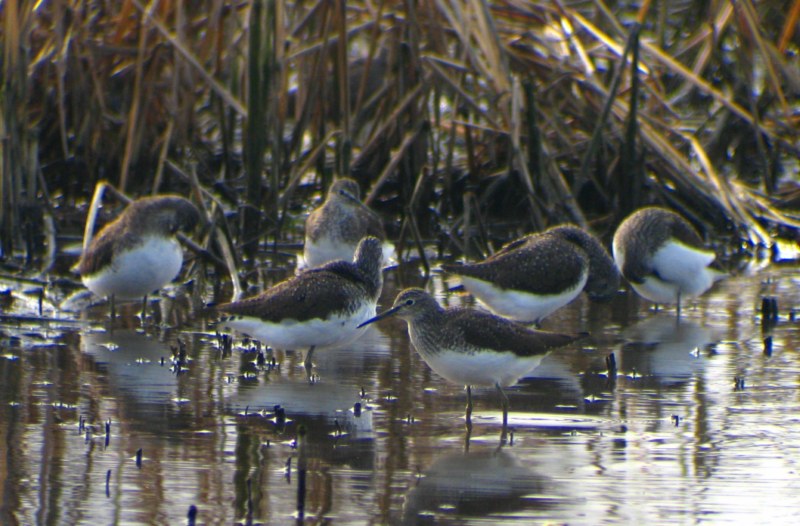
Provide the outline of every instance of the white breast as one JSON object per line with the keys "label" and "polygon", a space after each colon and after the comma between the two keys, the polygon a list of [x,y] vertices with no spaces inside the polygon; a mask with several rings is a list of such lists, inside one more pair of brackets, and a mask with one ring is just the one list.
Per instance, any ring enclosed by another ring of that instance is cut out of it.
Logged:
{"label": "white breast", "polygon": [[314,268],[322,265],[328,262],[339,260],[352,261],[357,244],[351,244],[325,236],[320,239],[316,242],[307,239],[304,248],[304,254],[305,264],[307,268]]}
{"label": "white breast", "polygon": [[[298,270],[319,267],[331,261],[343,260],[346,261],[352,261],[358,244],[349,244],[345,242],[333,240],[329,237],[324,237],[316,242],[310,241],[307,237],[304,248],[303,258],[298,257]],[[394,246],[387,242],[383,242],[382,247],[383,257],[382,266],[388,265],[395,257],[395,251]]]}
{"label": "white breast", "polygon": [[114,295],[116,299],[139,299],[162,287],[174,279],[180,271],[183,258],[181,246],[174,238],[148,237],[142,244],[114,256],[111,265],[94,274],[82,277],[84,284],[94,293],[100,296]]}

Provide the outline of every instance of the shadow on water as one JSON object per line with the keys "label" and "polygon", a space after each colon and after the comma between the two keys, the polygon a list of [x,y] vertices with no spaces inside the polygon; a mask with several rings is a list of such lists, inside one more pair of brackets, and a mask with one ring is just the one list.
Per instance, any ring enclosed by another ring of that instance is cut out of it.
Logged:
{"label": "shadow on water", "polygon": [[[791,312],[800,304],[800,282],[794,269],[778,268],[729,279],[683,310],[680,320],[670,308],[658,310],[630,294],[598,307],[582,299],[545,320],[544,329],[591,332],[589,339],[552,353],[530,376],[508,389],[510,440],[499,448],[501,413],[494,389],[474,389],[473,430],[465,443],[464,418],[465,391],[433,374],[409,344],[404,322],[388,320],[348,347],[316,352],[314,381],[305,376],[302,351],[274,351],[237,341],[228,353],[206,320],[191,320],[180,301],[168,304],[141,328],[137,306],[126,306],[113,331],[108,329],[104,305],[91,308],[82,320],[66,316],[61,322],[35,323],[36,297],[19,294],[3,299],[4,312],[24,315],[0,320],[0,430],[8,446],[0,460],[0,524],[176,524],[185,522],[189,506],[196,506],[198,524],[283,524],[297,521],[298,487],[302,490],[304,523],[445,524],[558,522],[570,524],[724,522],[786,522],[800,507],[796,476],[800,454],[797,383],[800,373],[797,324]],[[433,286],[443,304],[472,303],[468,296],[448,292],[438,277]],[[761,323],[761,297],[777,297],[778,320]],[[159,328],[158,319],[186,321],[181,330]],[[381,304],[388,305],[398,289],[391,276]],[[610,377],[605,359],[613,353],[618,371]],[[298,449],[299,429],[306,430]]]}

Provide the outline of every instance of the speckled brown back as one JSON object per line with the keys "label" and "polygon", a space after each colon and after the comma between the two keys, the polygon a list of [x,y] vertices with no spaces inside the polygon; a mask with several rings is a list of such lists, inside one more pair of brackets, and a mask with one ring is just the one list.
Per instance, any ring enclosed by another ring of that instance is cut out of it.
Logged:
{"label": "speckled brown back", "polygon": [[334,314],[353,314],[367,298],[376,301],[382,288],[382,272],[380,265],[382,254],[380,241],[371,237],[361,241],[357,250],[354,262],[335,261],[315,269],[311,269],[286,280],[251,298],[218,306],[217,310],[226,314],[256,317],[267,322],[278,323],[284,320],[306,321],[317,318],[327,318]]}
{"label": "speckled brown back", "polygon": [[559,236],[544,234],[530,235],[513,243],[513,249],[505,248],[482,262],[460,265],[442,265],[443,269],[449,272],[490,282],[503,289],[521,290],[535,294],[555,294],[575,287],[588,263],[587,255],[573,244]]}
{"label": "speckled brown back", "polygon": [[580,335],[559,333],[530,329],[518,323],[480,311],[457,308],[449,312],[450,323],[462,329],[466,343],[471,347],[486,348],[501,351],[509,351],[519,356],[532,356],[546,353],[553,349],[567,345],[579,339]]}

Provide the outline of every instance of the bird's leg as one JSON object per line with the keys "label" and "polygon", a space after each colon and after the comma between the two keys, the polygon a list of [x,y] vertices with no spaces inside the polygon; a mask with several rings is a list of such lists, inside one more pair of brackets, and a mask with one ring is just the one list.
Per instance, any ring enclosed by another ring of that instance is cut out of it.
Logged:
{"label": "bird's leg", "polygon": [[502,408],[503,410],[501,440],[504,443],[507,432],[508,424],[508,417],[509,401],[507,397],[499,383],[496,383],[496,387],[501,397]]}
{"label": "bird's leg", "polygon": [[310,380],[311,377],[311,373],[313,365],[311,361],[315,346],[311,346],[306,354],[304,361],[304,365],[307,375]]}
{"label": "bird's leg", "polygon": [[471,417],[473,407],[471,393],[471,386],[467,384],[467,403],[465,416],[466,418],[466,426],[468,431],[471,431],[472,426]]}
{"label": "bird's leg", "polygon": [[147,296],[146,293],[143,297],[142,309],[140,315],[141,325],[144,326],[146,317],[147,303]]}
{"label": "bird's leg", "polygon": [[681,313],[681,294],[679,290],[677,293],[677,316],[680,317]]}

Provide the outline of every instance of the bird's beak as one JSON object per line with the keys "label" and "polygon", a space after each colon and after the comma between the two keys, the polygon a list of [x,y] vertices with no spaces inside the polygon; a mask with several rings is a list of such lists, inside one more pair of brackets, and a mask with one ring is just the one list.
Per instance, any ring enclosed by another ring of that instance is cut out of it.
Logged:
{"label": "bird's beak", "polygon": [[350,193],[346,191],[344,191],[340,194],[354,202],[359,204],[363,204],[360,199]]}
{"label": "bird's beak", "polygon": [[357,328],[361,328],[365,326],[391,316],[397,312],[400,308],[399,306],[395,306],[372,318],[364,322],[357,326]]}

